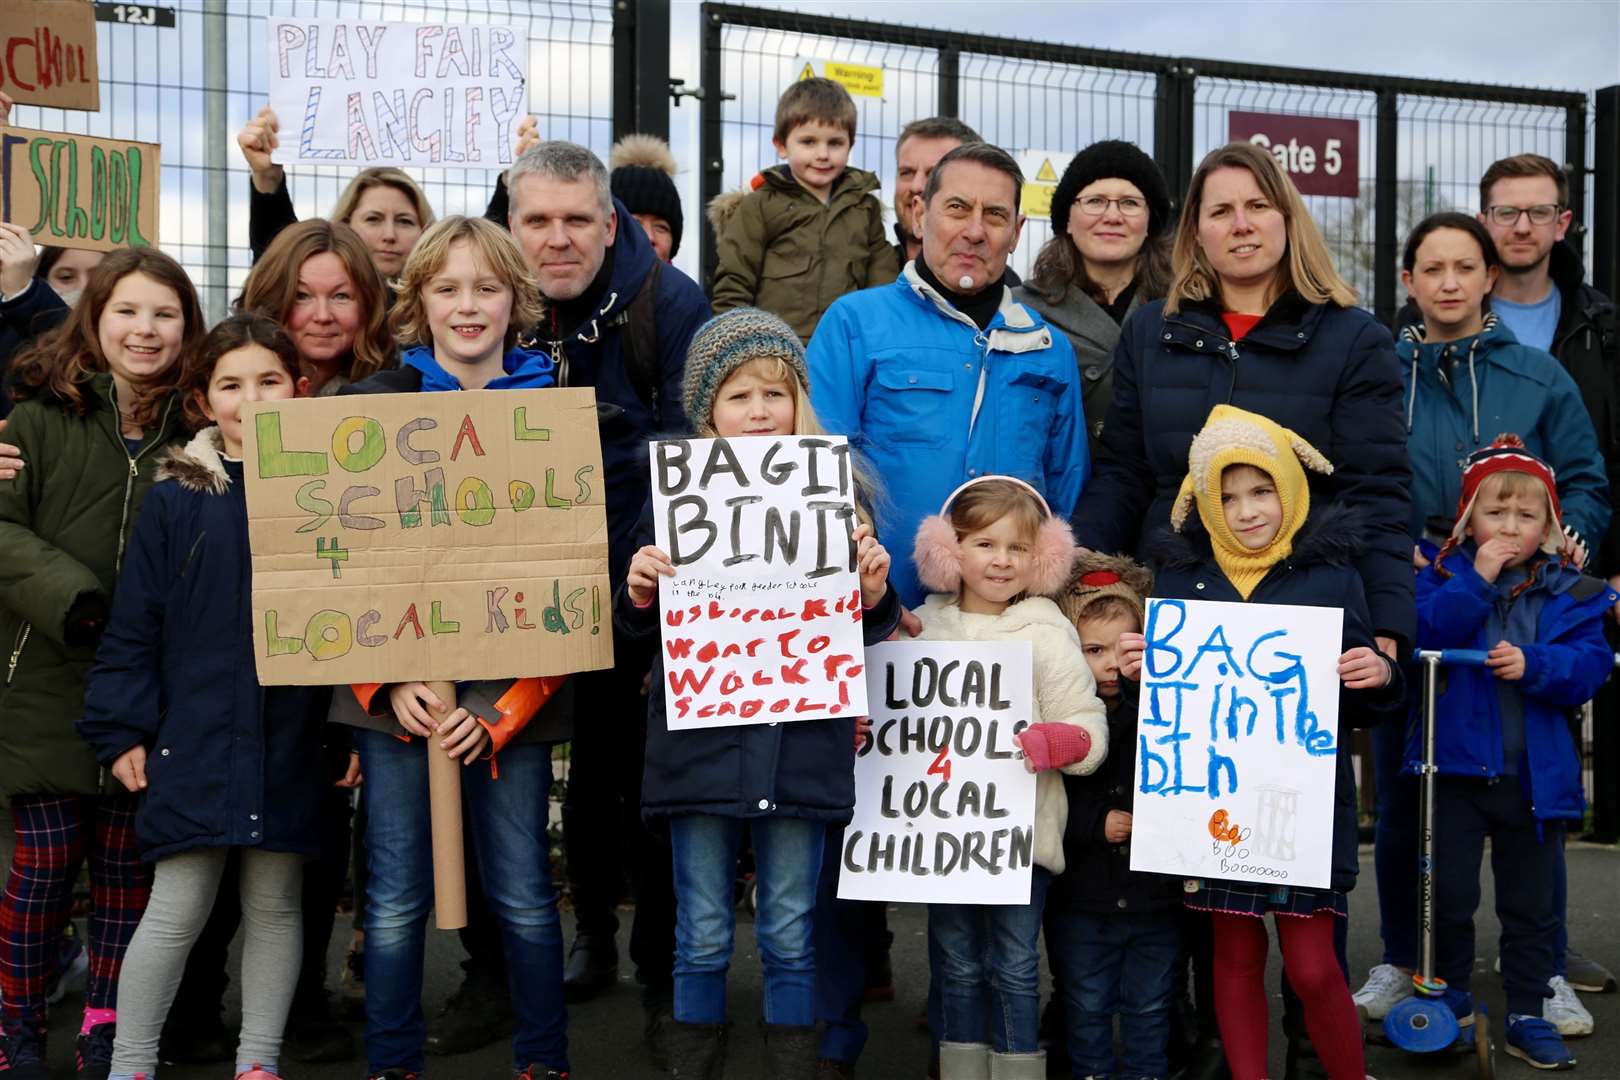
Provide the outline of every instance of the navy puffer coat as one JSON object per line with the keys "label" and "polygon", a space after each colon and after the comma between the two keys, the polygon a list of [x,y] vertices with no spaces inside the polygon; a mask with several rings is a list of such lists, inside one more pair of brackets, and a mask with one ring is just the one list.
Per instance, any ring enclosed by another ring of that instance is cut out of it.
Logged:
{"label": "navy puffer coat", "polygon": [[136,818],[136,840],[142,858],[151,861],[192,848],[238,846],[309,855],[320,854],[319,802],[331,775],[323,763],[322,734],[330,688],[293,686],[261,688],[256,677],[251,619],[251,568],[241,464],[221,458],[218,428],[209,428],[163,462],[135,529],[89,682],[78,730],[104,767],[136,744],[146,745],[148,787]]}
{"label": "navy puffer coat", "polygon": [[1215,404],[1227,403],[1262,415],[1290,429],[1319,449],[1336,468],[1332,476],[1311,475],[1313,509],[1339,502],[1356,509],[1366,528],[1366,552],[1357,559],[1374,628],[1411,642],[1415,626],[1409,514],[1409,474],[1401,378],[1391,334],[1364,310],[1309,303],[1294,292],[1284,294],[1241,341],[1233,342],[1215,303],[1188,304],[1175,315],[1165,315],[1163,300],[1148,304],[1127,319],[1113,359],[1114,394],[1101,436],[1107,452],[1081,496],[1072,519],[1079,543],[1100,552],[1140,553],[1148,536],[1169,520],[1170,507],[1187,472],[1189,446]]}

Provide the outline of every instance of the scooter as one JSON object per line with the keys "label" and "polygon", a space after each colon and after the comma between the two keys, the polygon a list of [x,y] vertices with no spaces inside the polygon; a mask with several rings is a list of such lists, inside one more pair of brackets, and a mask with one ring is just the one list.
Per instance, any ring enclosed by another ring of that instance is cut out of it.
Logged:
{"label": "scooter", "polygon": [[1413,976],[1415,994],[1393,1007],[1383,1021],[1383,1036],[1390,1044],[1411,1054],[1474,1053],[1481,1080],[1494,1080],[1494,1053],[1486,1010],[1476,1004],[1469,1024],[1461,1024],[1444,998],[1446,982],[1434,974],[1434,846],[1435,720],[1439,670],[1442,665],[1484,666],[1488,654],[1481,650],[1420,650],[1416,656],[1423,666],[1422,763],[1420,773],[1420,900],[1421,966]]}

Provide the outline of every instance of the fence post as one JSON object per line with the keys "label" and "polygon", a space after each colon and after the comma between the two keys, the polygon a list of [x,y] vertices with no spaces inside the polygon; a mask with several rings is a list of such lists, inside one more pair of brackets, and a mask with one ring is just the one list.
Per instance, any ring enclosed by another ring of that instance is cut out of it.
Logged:
{"label": "fence post", "polygon": [[952,47],[939,49],[938,57],[937,115],[954,118],[960,118],[960,50]]}
{"label": "fence post", "polygon": [[1579,255],[1584,255],[1584,241],[1590,224],[1586,219],[1585,193],[1586,189],[1586,105],[1583,99],[1580,104],[1573,104],[1566,109],[1566,138],[1565,163],[1569,186],[1569,204],[1573,212],[1572,228],[1565,238]]}
{"label": "fence post", "polygon": [[1399,95],[1393,90],[1384,89],[1377,92],[1374,212],[1374,315],[1385,326],[1393,326],[1396,313],[1396,266],[1398,239],[1398,147]]}
{"label": "fence post", "polygon": [[702,9],[699,83],[703,90],[700,106],[700,149],[701,163],[700,190],[700,284],[707,288],[717,267],[717,240],[704,212],[712,200],[720,194],[724,171],[722,117],[723,103],[722,69],[723,23],[721,14],[706,3]]}
{"label": "fence post", "polygon": [[633,132],[654,135],[667,141],[669,137],[669,78],[670,0],[615,0],[613,12],[613,137],[616,141]]}
{"label": "fence post", "polygon": [[1612,298],[1620,286],[1620,85],[1612,85],[1596,91],[1595,134],[1596,160],[1592,163],[1594,175],[1593,250],[1594,286]]}
{"label": "fence post", "polygon": [[1160,71],[1156,78],[1154,136],[1154,156],[1165,175],[1173,207],[1180,210],[1193,170],[1193,122],[1196,79],[1191,69],[1173,60],[1170,66]]}
{"label": "fence post", "polygon": [[227,20],[225,0],[204,0],[204,77],[207,178],[207,259],[206,312],[211,323],[226,315],[228,300],[229,225],[228,148],[233,141],[228,127]]}

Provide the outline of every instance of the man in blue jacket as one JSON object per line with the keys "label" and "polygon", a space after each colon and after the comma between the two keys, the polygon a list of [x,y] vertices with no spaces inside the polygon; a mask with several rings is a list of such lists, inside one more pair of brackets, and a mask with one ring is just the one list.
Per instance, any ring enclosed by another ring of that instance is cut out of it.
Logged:
{"label": "man in blue jacket", "polygon": [[[622,582],[632,551],[632,535],[649,492],[648,439],[686,431],[681,389],[687,351],[694,332],[711,314],[701,289],[678,269],[659,260],[645,234],[611,192],[607,170],[589,149],[563,141],[544,141],[525,152],[505,176],[510,201],[507,222],[548,304],[541,322],[522,343],[551,352],[560,386],[595,387],[606,489],[611,582]],[[658,1020],[667,1014],[674,950],[674,907],[667,845],[658,845],[640,825],[640,793],[647,704],[641,689],[652,658],[646,647],[616,636],[614,669],[574,676],[576,701],[589,704],[589,716],[575,725],[563,818],[566,858],[578,928],[564,976],[569,1000],[585,1000],[616,982],[615,908],[623,890],[622,870],[632,868],[639,882],[630,950],[643,986],[650,1042],[657,1043]]]}

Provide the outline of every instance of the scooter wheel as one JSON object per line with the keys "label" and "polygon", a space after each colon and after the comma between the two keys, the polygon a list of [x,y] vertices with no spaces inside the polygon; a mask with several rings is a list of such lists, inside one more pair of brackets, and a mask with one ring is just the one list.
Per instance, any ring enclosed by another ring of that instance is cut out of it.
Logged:
{"label": "scooter wheel", "polygon": [[1494,1047],[1491,1039],[1488,1015],[1481,1011],[1475,1011],[1473,1019],[1476,1062],[1481,1080],[1494,1080],[1495,1075],[1494,1064]]}
{"label": "scooter wheel", "polygon": [[1439,999],[1415,995],[1403,1000],[1393,1007],[1385,1018],[1383,1026],[1384,1034],[1394,1046],[1409,1053],[1436,1053],[1456,1045],[1460,1032],[1458,1021],[1448,1005]]}

